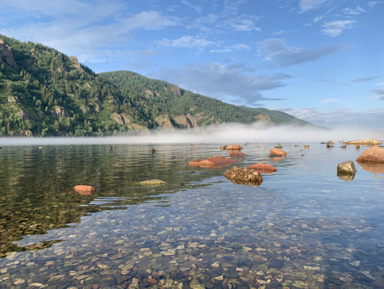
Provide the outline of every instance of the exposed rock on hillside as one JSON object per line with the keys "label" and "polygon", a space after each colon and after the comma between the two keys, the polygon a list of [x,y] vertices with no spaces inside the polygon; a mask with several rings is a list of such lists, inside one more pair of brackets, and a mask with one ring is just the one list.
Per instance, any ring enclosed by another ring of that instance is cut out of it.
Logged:
{"label": "exposed rock on hillside", "polygon": [[13,68],[17,68],[17,65],[13,55],[11,47],[7,44],[5,42],[1,37],[0,39],[0,63],[5,63],[13,67]]}

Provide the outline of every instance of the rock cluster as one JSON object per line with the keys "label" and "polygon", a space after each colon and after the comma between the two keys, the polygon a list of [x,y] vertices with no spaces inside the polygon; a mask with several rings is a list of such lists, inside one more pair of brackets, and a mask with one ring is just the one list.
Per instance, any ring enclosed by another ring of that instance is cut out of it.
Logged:
{"label": "rock cluster", "polygon": [[225,172],[224,175],[227,179],[231,180],[234,184],[240,184],[247,185],[258,186],[262,183],[263,179],[261,175],[255,170],[242,167],[237,167],[235,166]]}

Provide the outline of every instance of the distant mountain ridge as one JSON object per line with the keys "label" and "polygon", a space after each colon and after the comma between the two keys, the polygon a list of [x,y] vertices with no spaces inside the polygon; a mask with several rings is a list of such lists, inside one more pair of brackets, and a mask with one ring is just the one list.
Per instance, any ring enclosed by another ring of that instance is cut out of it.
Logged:
{"label": "distant mountain ridge", "polygon": [[247,108],[224,103],[218,100],[190,92],[168,82],[151,79],[129,71],[108,72],[97,74],[87,67],[79,63],[77,57],[69,57],[58,51],[40,44],[29,42],[22,42],[0,34],[0,136],[79,136],[112,135],[135,130],[147,130],[160,127],[171,128],[191,128],[230,122],[249,123],[260,121],[270,126],[284,124],[311,125],[286,113],[260,108]]}

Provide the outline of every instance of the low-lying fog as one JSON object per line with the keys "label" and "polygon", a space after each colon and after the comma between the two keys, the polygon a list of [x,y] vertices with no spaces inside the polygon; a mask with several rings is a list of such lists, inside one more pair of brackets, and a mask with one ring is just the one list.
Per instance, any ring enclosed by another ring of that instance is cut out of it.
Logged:
{"label": "low-lying fog", "polygon": [[211,143],[226,144],[239,142],[254,142],[277,143],[288,142],[299,143],[307,142],[305,143],[318,142],[332,140],[335,142],[340,141],[348,141],[374,138],[380,140],[384,140],[384,132],[364,130],[351,128],[334,129],[330,130],[311,127],[300,127],[286,126],[266,127],[259,124],[246,125],[242,124],[224,124],[220,125],[186,130],[175,130],[157,129],[145,134],[138,132],[132,133],[128,135],[122,135],[110,137],[49,137],[41,138],[11,137],[0,137],[0,145],[50,145],[97,144],[132,144],[149,143],[153,144],[158,143]]}

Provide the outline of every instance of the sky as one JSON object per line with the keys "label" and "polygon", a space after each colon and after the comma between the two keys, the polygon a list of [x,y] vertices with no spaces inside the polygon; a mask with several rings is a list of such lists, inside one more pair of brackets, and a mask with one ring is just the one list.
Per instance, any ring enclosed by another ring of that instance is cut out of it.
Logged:
{"label": "sky", "polygon": [[173,0],[11,0],[0,0],[0,33],[19,40],[37,42],[56,49],[70,56],[77,56],[80,62],[96,72],[130,70],[148,77],[167,81],[188,90],[232,104],[253,107],[261,107],[282,111],[315,124],[331,128],[345,127],[384,130],[384,0]]}

